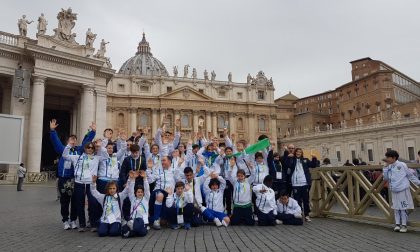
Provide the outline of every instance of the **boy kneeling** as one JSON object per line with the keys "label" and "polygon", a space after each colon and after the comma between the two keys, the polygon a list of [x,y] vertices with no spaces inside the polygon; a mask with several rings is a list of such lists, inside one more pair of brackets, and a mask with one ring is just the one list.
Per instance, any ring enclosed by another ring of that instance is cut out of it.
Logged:
{"label": "boy kneeling", "polygon": [[194,209],[193,200],[193,195],[190,189],[190,185],[186,185],[181,180],[175,184],[176,191],[174,195],[172,187],[167,189],[168,196],[166,200],[167,213],[167,217],[169,222],[172,229],[179,229],[182,225],[187,230],[191,229],[191,222],[193,215],[193,207]]}
{"label": "boy kneeling", "polygon": [[303,225],[302,212],[302,210],[297,201],[292,198],[289,197],[287,192],[285,190],[277,194],[277,214],[276,218],[277,220],[277,224],[292,225]]}

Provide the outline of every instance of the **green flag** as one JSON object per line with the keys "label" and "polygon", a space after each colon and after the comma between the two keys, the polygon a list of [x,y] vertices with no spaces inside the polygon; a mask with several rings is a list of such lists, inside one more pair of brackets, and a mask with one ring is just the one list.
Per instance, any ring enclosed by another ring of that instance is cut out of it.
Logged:
{"label": "green flag", "polygon": [[233,156],[238,157],[242,155],[243,154],[250,154],[250,155],[254,154],[259,151],[263,150],[268,147],[270,146],[270,142],[268,138],[266,138],[246,148],[245,149],[243,152],[238,152],[232,155],[226,157],[228,157],[229,158]]}
{"label": "green flag", "polygon": [[246,154],[251,154],[249,155],[255,154],[255,153],[265,149],[266,148],[270,146],[270,140],[267,138],[264,139],[246,148],[245,151]]}

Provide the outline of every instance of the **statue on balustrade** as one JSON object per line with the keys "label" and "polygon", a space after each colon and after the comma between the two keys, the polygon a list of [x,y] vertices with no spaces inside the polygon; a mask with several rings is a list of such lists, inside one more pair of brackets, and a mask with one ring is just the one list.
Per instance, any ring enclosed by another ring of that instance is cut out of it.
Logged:
{"label": "statue on balustrade", "polygon": [[97,34],[95,34],[91,32],[91,28],[88,28],[88,31],[86,33],[86,37],[85,44],[87,48],[93,48],[93,44],[96,38]]}
{"label": "statue on balustrade", "polygon": [[45,18],[43,13],[41,13],[41,15],[38,19],[38,24],[37,28],[38,30],[37,35],[45,35],[46,32],[46,28],[48,24],[47,20]]}
{"label": "statue on balustrade", "polygon": [[184,66],[184,78],[187,78],[188,77],[188,73],[189,69],[190,66],[188,64]]}
{"label": "statue on balustrade", "polygon": [[106,40],[102,39],[99,50],[97,52],[95,56],[95,57],[100,58],[105,58],[106,49],[106,45],[110,43],[109,42],[105,42],[105,41]]}
{"label": "statue on balustrade", "polygon": [[26,15],[23,15],[21,19],[18,19],[18,23],[19,33],[20,35],[26,37],[27,35],[27,25],[32,23],[34,21],[29,21],[26,19]]}
{"label": "statue on balustrade", "polygon": [[214,70],[211,72],[211,81],[214,81],[216,77],[216,74]]}
{"label": "statue on balustrade", "polygon": [[173,70],[174,77],[177,77],[178,75],[178,68],[179,67],[175,66],[174,65]]}
{"label": "statue on balustrade", "polygon": [[197,78],[197,73],[196,68],[193,68],[192,73],[192,78],[195,79]]}

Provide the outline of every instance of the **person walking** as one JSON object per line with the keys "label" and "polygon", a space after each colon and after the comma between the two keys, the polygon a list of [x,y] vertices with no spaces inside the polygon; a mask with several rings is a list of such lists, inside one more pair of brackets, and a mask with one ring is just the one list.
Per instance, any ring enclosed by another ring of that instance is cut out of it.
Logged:
{"label": "person walking", "polygon": [[17,172],[18,178],[17,191],[23,191],[22,187],[23,183],[26,173],[26,168],[24,168],[24,164],[22,163],[21,163],[18,168]]}

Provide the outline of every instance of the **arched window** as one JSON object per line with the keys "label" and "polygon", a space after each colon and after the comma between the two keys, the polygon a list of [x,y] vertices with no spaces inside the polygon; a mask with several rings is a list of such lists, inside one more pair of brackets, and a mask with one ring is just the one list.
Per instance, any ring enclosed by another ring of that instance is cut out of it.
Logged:
{"label": "arched window", "polygon": [[149,124],[149,116],[148,114],[144,112],[144,113],[141,114],[140,119],[140,126],[143,127],[147,127]]}
{"label": "arched window", "polygon": [[205,128],[205,121],[204,117],[200,116],[199,115],[198,122],[198,126],[202,128]]}
{"label": "arched window", "polygon": [[242,118],[238,118],[237,125],[238,130],[244,130],[244,123]]}
{"label": "arched window", "polygon": [[184,128],[190,128],[190,118],[188,114],[184,114],[183,116],[182,114],[181,121],[181,127]]}
{"label": "arched window", "polygon": [[218,128],[224,128],[226,125],[226,120],[224,115],[220,115],[219,117],[218,124]]}
{"label": "arched window", "polygon": [[123,128],[124,126],[124,122],[125,122],[124,118],[124,114],[123,113],[119,113],[117,119],[117,123],[118,127]]}
{"label": "arched window", "polygon": [[265,118],[261,117],[260,117],[258,121],[258,127],[260,132],[265,132],[266,130],[266,122]]}
{"label": "arched window", "polygon": [[166,117],[166,122],[168,123],[168,127],[171,128],[173,127],[173,123],[172,116],[171,114],[167,114]]}

